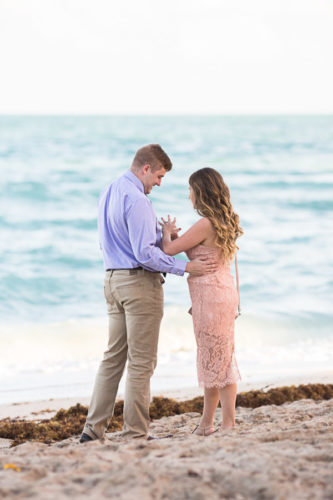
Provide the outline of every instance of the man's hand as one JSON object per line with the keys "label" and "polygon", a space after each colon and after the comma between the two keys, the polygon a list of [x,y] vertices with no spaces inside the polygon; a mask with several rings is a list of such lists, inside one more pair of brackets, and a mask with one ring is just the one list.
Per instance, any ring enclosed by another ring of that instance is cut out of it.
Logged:
{"label": "man's hand", "polygon": [[194,276],[200,276],[209,273],[214,272],[217,270],[218,266],[217,260],[213,258],[207,258],[199,257],[187,263],[185,270],[187,272],[193,275]]}

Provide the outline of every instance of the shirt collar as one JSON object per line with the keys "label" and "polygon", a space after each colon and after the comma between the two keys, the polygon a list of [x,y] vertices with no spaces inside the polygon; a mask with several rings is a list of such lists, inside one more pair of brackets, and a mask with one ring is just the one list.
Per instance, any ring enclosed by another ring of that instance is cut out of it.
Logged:
{"label": "shirt collar", "polygon": [[144,193],[144,188],[143,184],[140,180],[134,173],[129,170],[125,172],[124,177],[125,177],[136,185],[137,188]]}

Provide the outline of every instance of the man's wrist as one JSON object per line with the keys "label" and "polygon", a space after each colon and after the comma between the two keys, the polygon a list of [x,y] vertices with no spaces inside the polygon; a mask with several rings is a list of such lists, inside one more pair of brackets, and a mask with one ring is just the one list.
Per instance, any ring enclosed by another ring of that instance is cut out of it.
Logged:
{"label": "man's wrist", "polygon": [[173,270],[171,272],[179,276],[183,276],[186,270],[186,267],[187,263],[185,260],[181,259],[175,259],[175,266]]}

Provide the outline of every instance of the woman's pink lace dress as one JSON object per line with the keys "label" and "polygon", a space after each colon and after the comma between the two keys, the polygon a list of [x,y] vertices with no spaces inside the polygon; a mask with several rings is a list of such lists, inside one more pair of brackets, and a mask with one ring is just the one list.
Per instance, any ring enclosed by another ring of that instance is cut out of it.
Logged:
{"label": "woman's pink lace dress", "polygon": [[[219,266],[216,272],[197,277],[189,275],[188,282],[192,304],[192,313],[194,329],[197,345],[197,366],[199,385],[206,387],[216,387],[221,388],[236,382],[241,379],[234,353],[234,324],[238,301],[238,296],[230,270],[229,262],[219,257]],[[219,254],[219,249],[198,245],[186,252],[191,260],[198,257]]]}

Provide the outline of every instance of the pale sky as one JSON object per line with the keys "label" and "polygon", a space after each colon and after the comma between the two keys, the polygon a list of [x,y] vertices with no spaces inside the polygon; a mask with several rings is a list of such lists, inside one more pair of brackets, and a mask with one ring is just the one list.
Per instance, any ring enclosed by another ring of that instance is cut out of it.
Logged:
{"label": "pale sky", "polygon": [[0,0],[0,114],[21,113],[56,114],[165,114],[333,113],[333,0]]}

